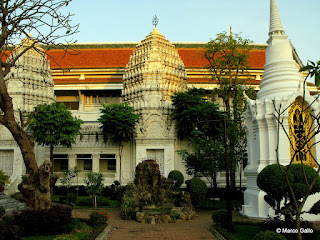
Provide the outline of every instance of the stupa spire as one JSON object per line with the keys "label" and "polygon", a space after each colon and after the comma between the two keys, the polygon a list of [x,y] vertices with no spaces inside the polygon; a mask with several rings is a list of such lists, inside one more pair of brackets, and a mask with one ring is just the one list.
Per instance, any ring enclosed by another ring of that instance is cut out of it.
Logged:
{"label": "stupa spire", "polygon": [[285,32],[284,31],[283,26],[282,26],[280,17],[277,5],[276,0],[270,0],[270,19],[269,36],[271,36],[276,34],[279,35],[284,35]]}
{"label": "stupa spire", "polygon": [[297,91],[303,78],[299,71],[298,66],[293,57],[292,48],[287,35],[286,35],[282,26],[276,0],[270,0],[270,25],[269,38],[267,42],[268,46],[266,52],[266,62],[264,67],[264,71],[260,85],[260,90],[257,96],[260,100],[267,98],[271,98],[283,96],[291,94],[296,91]]}

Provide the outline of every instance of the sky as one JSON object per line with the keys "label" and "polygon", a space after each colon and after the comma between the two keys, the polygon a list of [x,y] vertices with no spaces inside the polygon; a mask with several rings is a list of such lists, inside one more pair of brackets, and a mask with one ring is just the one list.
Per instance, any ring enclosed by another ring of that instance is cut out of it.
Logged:
{"label": "sky", "polygon": [[[229,30],[232,25],[232,33],[241,33],[242,37],[251,39],[254,43],[266,43],[268,36],[269,24],[270,0],[90,0],[72,0],[66,10],[75,15],[71,18],[74,24],[79,23],[79,32],[72,37],[79,42],[140,42],[153,30],[152,19],[155,14],[159,20],[157,28],[170,42],[207,42],[215,38],[216,34]],[[320,0],[277,0],[278,7],[283,27],[290,40],[291,40],[303,62],[320,60],[320,26],[319,22]]]}

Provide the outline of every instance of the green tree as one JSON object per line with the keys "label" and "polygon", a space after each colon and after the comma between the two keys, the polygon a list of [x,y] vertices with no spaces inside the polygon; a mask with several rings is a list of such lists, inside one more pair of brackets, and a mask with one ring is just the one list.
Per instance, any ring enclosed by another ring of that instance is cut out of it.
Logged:
{"label": "green tree", "polygon": [[101,127],[103,134],[105,143],[109,140],[115,144],[118,144],[119,148],[119,162],[120,170],[119,168],[120,176],[120,184],[121,182],[121,168],[122,162],[121,160],[122,156],[123,142],[128,142],[134,139],[136,133],[135,130],[136,125],[139,119],[139,115],[134,113],[134,108],[126,104],[122,103],[121,104],[117,104],[103,105],[103,109],[100,109],[101,115],[98,121],[101,122]]}
{"label": "green tree", "polygon": [[[39,51],[38,44],[45,46],[52,47],[59,45],[60,48],[66,49],[68,45],[58,44],[56,43],[59,39],[67,37],[77,32],[78,26],[72,26],[71,14],[63,14],[65,8],[71,0],[59,0],[55,1],[47,0],[17,0],[15,1],[0,1],[0,17],[1,21],[0,44],[1,53],[0,62],[1,66],[0,71],[0,124],[4,125],[10,132],[20,149],[27,172],[31,176],[29,181],[24,183],[27,188],[21,189],[23,195],[29,206],[33,209],[47,209],[51,208],[50,184],[50,175],[48,172],[50,163],[46,161],[39,167],[35,158],[34,147],[34,141],[32,136],[26,130],[27,123],[22,113],[14,111],[13,101],[7,89],[7,80],[13,67],[20,68],[23,72],[24,65],[17,66],[17,62],[27,51],[32,50],[46,58],[45,52]],[[9,59],[9,54],[12,53],[13,45],[25,38],[33,42],[24,48],[19,54],[11,54]],[[43,74],[43,81],[46,82],[47,75]],[[23,190],[28,188],[28,193]],[[33,36],[28,35],[31,32]]]}
{"label": "green tree", "polygon": [[223,147],[219,141],[214,141],[213,138],[208,137],[203,135],[194,136],[190,141],[193,148],[193,152],[189,152],[188,150],[179,150],[178,153],[182,156],[188,175],[193,175],[204,176],[208,181],[212,190],[212,194],[213,196],[217,189],[217,175],[223,164]]}
{"label": "green tree", "polygon": [[230,168],[229,171],[231,187],[233,189],[235,188],[236,170],[237,166],[240,166],[239,171],[241,175],[243,164],[243,157],[246,150],[246,135],[245,131],[242,127],[243,118],[243,114],[246,108],[246,101],[244,97],[244,90],[253,100],[255,97],[255,91],[252,89],[245,86],[245,78],[249,78],[248,70],[249,66],[248,62],[249,58],[250,45],[249,44],[251,41],[247,39],[243,39],[240,35],[223,32],[224,33],[217,34],[216,38],[208,42],[205,49],[205,57],[208,61],[208,69],[212,75],[212,81],[217,83],[218,87],[213,91],[214,97],[218,97],[222,99],[226,116],[227,124],[227,143],[228,159]]}
{"label": "green tree", "polygon": [[178,137],[187,139],[193,136],[190,134],[196,129],[197,129],[207,136],[216,136],[219,132],[219,123],[212,121],[206,121],[209,120],[218,119],[222,119],[222,116],[217,105],[207,99],[206,93],[204,89],[191,88],[186,91],[174,93],[171,97],[173,104],[174,108],[171,117],[176,122],[176,126]]}
{"label": "green tree", "polygon": [[86,185],[86,189],[89,195],[92,196],[93,200],[93,204],[96,209],[97,205],[97,196],[98,196],[102,193],[104,185],[103,183],[104,179],[102,173],[98,173],[90,172],[89,174],[88,172],[87,178],[84,179]]}
{"label": "green tree", "polygon": [[[70,148],[75,144],[75,139],[80,133],[81,125],[83,122],[75,117],[73,117],[71,112],[67,110],[65,104],[55,103],[50,104],[45,104],[35,107],[35,111],[30,115],[30,121],[27,129],[33,134],[35,142],[39,143],[38,144],[50,146],[50,160],[53,164],[53,151],[55,146],[60,145]],[[53,172],[53,165],[51,168],[51,172]]]}

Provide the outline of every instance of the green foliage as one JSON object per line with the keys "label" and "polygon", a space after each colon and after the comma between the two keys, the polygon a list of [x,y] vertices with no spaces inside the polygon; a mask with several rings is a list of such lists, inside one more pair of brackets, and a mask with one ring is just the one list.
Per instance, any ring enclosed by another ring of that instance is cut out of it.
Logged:
{"label": "green foliage", "polygon": [[212,212],[212,219],[216,225],[220,225],[220,226],[224,227],[228,225],[227,218],[227,211],[223,209],[218,209],[220,210],[216,210]]}
{"label": "green foliage", "polygon": [[[257,186],[268,194],[265,197],[265,199],[269,205],[275,209],[280,210],[280,201],[286,196],[285,192],[286,194],[288,192],[288,188],[284,175],[280,169],[280,167],[285,171],[285,167],[281,165],[281,167],[277,164],[272,164],[274,165],[269,165],[262,170],[258,175],[257,180]],[[288,173],[288,176],[292,182],[293,178],[292,174]]]}
{"label": "green foliage", "polygon": [[261,232],[255,235],[256,236],[252,239],[255,240],[286,240],[286,238],[280,234],[272,231],[267,231],[269,230],[262,232]]}
{"label": "green foliage", "polygon": [[62,172],[64,173],[64,176],[60,178],[60,180],[63,186],[66,186],[68,188],[72,185],[71,182],[73,178],[77,177],[79,170],[78,171],[77,167],[73,167],[75,168]]}
{"label": "green foliage", "polygon": [[102,109],[100,109],[101,115],[98,121],[102,123],[101,128],[104,136],[104,140],[106,143],[109,139],[113,142],[119,144],[123,142],[127,142],[132,140],[135,135],[135,126],[139,119],[139,115],[134,114],[134,110],[133,107],[123,103],[119,104],[115,104],[105,105],[104,104]]}
{"label": "green foliage", "polygon": [[19,235],[19,226],[18,228],[15,224],[14,226],[14,221],[13,216],[9,215],[6,215],[1,218],[0,216],[0,240],[9,240],[7,239],[13,240],[17,240],[22,238]]}
{"label": "green foliage", "polygon": [[224,156],[224,150],[221,145],[221,142],[213,139],[204,135],[198,135],[189,140],[190,142],[194,150],[194,151],[190,153],[186,150],[181,150],[177,151],[181,156],[186,168],[187,174],[190,175],[200,174],[207,178],[212,188],[216,189],[217,185],[216,178],[217,178],[217,174],[222,167],[222,163],[221,159],[224,159],[223,154]]}
{"label": "green foliage", "polygon": [[53,240],[77,240],[79,239],[75,236],[71,234],[62,234],[64,235],[60,235],[54,238]]}
{"label": "green foliage", "polygon": [[139,204],[137,200],[133,197],[128,194],[125,194],[122,201],[120,214],[121,218],[127,220],[131,219],[135,219],[136,215],[137,209],[139,210]]}
{"label": "green foliage", "polygon": [[[310,166],[299,164],[291,164],[289,168],[278,164],[274,164],[266,167],[260,172],[257,179],[257,183],[258,187],[267,193],[265,199],[270,206],[274,208],[276,212],[280,213],[280,202],[284,199],[290,200],[286,205],[285,203],[285,208],[290,209],[293,204],[294,200],[287,183],[285,179],[284,173],[281,171],[280,167],[285,171],[287,171],[287,175],[294,194],[297,201],[300,202],[303,197],[307,196],[309,191],[309,187],[317,176],[317,171]],[[319,176],[310,194],[314,194],[320,191],[320,179]],[[316,211],[310,213],[316,214]]]}
{"label": "green foliage", "polygon": [[0,186],[4,186],[9,183],[10,183],[9,176],[5,174],[3,170],[0,170]]}
{"label": "green foliage", "polygon": [[209,119],[222,119],[221,114],[217,105],[205,98],[207,93],[202,89],[191,88],[184,92],[178,92],[171,96],[174,108],[172,113],[171,118],[176,121],[176,125],[178,137],[183,138],[187,138],[191,136],[191,132],[197,127],[200,131],[209,136],[215,136],[218,132],[218,128],[219,124],[216,122],[204,122],[198,125],[197,122],[205,121]]}
{"label": "green foliage", "polygon": [[25,236],[29,236],[45,234],[52,234],[61,233],[61,227],[65,226],[71,222],[71,218],[72,208],[66,205],[53,205],[51,209],[35,211],[36,210],[26,210],[19,212],[14,212],[14,221],[18,226],[22,228]]}
{"label": "green foliage", "polygon": [[202,199],[204,199],[207,193],[207,189],[208,190],[205,182],[199,178],[193,177],[195,178],[189,179],[191,180],[186,181],[187,188],[191,196],[191,198],[193,206],[198,207]]}
{"label": "green foliage", "polygon": [[46,104],[36,106],[34,114],[29,115],[30,122],[28,126],[28,130],[31,131],[34,136],[35,141],[39,144],[50,146],[54,146],[61,145],[66,147],[70,147],[75,144],[75,140],[76,136],[80,134],[82,120],[73,117],[71,112],[67,110],[64,104],[56,103]]}
{"label": "green foliage", "polygon": [[171,171],[168,175],[168,179],[171,179],[173,181],[176,188],[180,188],[181,186],[184,182],[184,178],[183,174],[179,171],[178,170],[175,170]]}
{"label": "green foliage", "polygon": [[74,205],[77,199],[77,198],[76,194],[75,194],[71,192],[69,192],[68,194],[67,192],[66,199],[67,203],[73,205]]}
{"label": "green foliage", "polygon": [[101,194],[103,190],[104,185],[103,184],[104,179],[102,173],[98,173],[90,172],[89,174],[88,172],[87,178],[84,179],[86,186],[87,191],[89,195],[93,196],[97,196]]}
{"label": "green foliage", "polygon": [[315,84],[318,88],[320,85],[320,61],[317,62],[317,63],[310,61],[308,61],[307,65],[301,68],[300,71],[309,71],[308,76],[316,78],[315,79]]}
{"label": "green foliage", "polygon": [[102,211],[96,211],[92,212],[89,216],[90,221],[90,225],[94,227],[98,227],[98,226],[106,224],[109,218],[110,218],[107,213],[108,212]]}

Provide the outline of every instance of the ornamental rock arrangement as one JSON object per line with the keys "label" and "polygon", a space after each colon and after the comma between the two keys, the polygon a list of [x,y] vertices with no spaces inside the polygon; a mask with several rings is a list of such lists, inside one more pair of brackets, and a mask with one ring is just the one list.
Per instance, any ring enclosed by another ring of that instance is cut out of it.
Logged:
{"label": "ornamental rock arrangement", "polygon": [[180,190],[173,181],[160,175],[159,165],[153,160],[146,160],[137,165],[135,176],[134,183],[128,184],[127,189],[124,195],[121,207],[121,219],[134,219],[140,222],[153,224],[158,223],[171,223],[185,221],[195,219],[196,215],[194,207],[192,205],[189,193]]}

